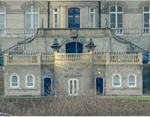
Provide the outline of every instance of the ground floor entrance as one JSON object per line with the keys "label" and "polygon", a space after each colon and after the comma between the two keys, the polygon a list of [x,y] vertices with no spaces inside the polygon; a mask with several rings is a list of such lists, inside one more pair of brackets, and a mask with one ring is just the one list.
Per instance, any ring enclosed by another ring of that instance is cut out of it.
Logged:
{"label": "ground floor entrance", "polygon": [[104,87],[103,88],[104,84],[103,86],[104,82],[103,84],[103,78],[99,77],[95,79],[95,84],[96,94],[101,95],[103,95],[103,91]]}

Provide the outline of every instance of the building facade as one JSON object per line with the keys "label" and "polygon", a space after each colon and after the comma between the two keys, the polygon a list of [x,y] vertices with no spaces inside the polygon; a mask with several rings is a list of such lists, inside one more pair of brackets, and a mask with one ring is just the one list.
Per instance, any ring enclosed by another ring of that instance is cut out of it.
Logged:
{"label": "building facade", "polygon": [[82,0],[58,0],[53,1],[0,1],[0,45],[1,53],[4,57],[4,96],[25,95],[58,95],[56,94],[64,95],[89,95],[93,94],[110,95],[141,95],[150,93],[149,64],[149,51],[150,43],[149,39],[150,35],[149,33],[150,19],[150,2],[141,0],[135,1],[120,1],[116,0],[112,1],[98,1],[94,0],[90,1]]}

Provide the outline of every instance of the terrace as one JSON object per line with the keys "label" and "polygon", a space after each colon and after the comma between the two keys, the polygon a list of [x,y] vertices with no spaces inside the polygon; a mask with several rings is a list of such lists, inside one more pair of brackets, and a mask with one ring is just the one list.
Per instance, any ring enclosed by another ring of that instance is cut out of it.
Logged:
{"label": "terrace", "polygon": [[14,54],[6,53],[4,55],[4,65],[48,65],[53,64],[56,62],[64,62],[68,63],[70,62],[75,63],[77,62],[98,64],[102,65],[100,64],[142,64],[142,53],[137,53],[131,54],[123,52],[119,53],[101,52],[100,53],[96,53],[92,54],[88,53],[79,53],[75,54],[69,53],[68,54],[64,53],[57,53],[53,54],[49,53],[24,53],[20,54],[12,53]]}

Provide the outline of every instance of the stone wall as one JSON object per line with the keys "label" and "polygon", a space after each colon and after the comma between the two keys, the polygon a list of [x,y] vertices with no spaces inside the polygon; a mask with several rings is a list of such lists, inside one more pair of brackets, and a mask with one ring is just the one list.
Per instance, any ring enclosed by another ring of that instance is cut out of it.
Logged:
{"label": "stone wall", "polygon": [[[139,65],[107,65],[106,68],[106,95],[142,95],[142,69],[138,69]],[[133,88],[129,88],[127,82],[128,84],[127,79],[130,74],[134,74],[136,76],[137,80],[137,86]],[[116,75],[114,74],[119,74],[121,77],[121,87],[113,87],[112,82],[113,84],[112,78],[113,80],[113,75]]]}
{"label": "stone wall", "polygon": [[78,95],[90,95],[94,89],[93,81],[92,70],[92,64],[90,63],[79,63],[75,62],[73,63],[69,63],[55,62],[54,69],[55,79],[54,83],[55,81],[55,87],[58,94],[68,95],[68,88],[69,88],[68,84],[68,80],[72,78],[74,78],[78,80]]}
{"label": "stone wall", "polygon": [[[4,66],[4,94],[6,96],[13,96],[17,95],[15,96],[24,95],[41,95],[41,66],[36,65],[34,66],[30,65],[29,67],[29,65],[17,66],[18,65],[14,66],[15,65],[11,66]],[[26,85],[26,76],[28,75],[31,74],[35,76],[35,87],[33,88],[27,88]],[[10,85],[10,79],[12,75],[18,75],[19,77],[19,88],[11,88]]]}

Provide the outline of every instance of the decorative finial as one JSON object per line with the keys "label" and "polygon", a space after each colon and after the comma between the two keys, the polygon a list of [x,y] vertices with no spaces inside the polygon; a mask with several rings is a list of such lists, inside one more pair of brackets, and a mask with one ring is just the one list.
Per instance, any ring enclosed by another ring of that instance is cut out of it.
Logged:
{"label": "decorative finial", "polygon": [[88,44],[89,45],[94,45],[94,43],[91,37]]}
{"label": "decorative finial", "polygon": [[57,38],[55,38],[53,45],[56,45],[54,46],[59,45]]}

